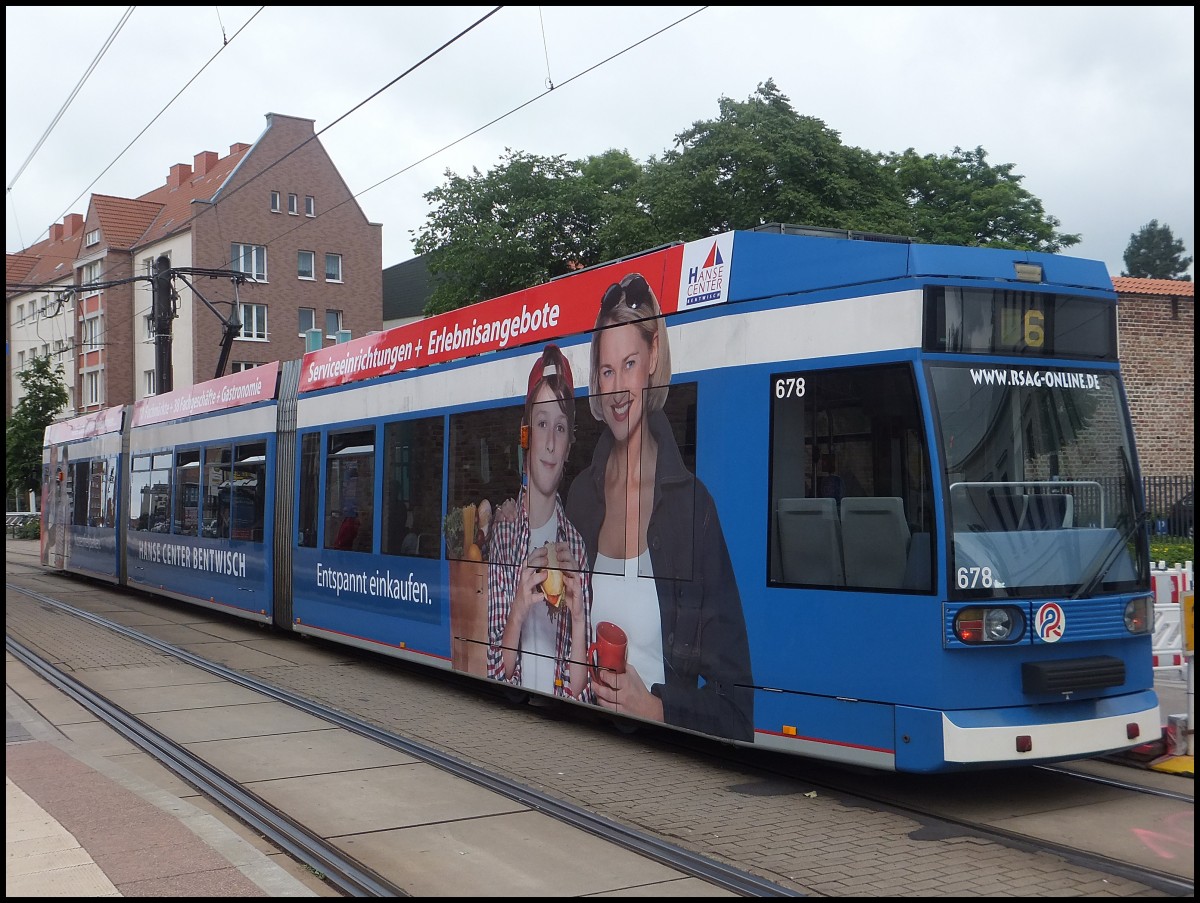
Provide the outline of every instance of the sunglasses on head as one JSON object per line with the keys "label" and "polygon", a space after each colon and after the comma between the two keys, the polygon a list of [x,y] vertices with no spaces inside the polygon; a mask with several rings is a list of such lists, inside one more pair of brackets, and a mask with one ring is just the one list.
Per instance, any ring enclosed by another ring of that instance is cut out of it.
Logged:
{"label": "sunglasses on head", "polygon": [[602,299],[600,307],[600,313],[605,316],[622,303],[631,311],[647,310],[651,309],[651,290],[645,278],[639,273],[633,273],[624,277],[621,281],[610,286],[606,291]]}

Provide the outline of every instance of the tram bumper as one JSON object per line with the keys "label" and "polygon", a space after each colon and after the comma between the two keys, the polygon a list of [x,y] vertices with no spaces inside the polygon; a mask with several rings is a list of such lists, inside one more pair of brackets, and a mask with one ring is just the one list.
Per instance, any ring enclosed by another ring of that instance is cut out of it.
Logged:
{"label": "tram bumper", "polygon": [[[1120,751],[1159,738],[1162,729],[1157,694],[1152,690],[1112,697],[995,709],[940,711],[896,707],[896,770],[926,772],[1049,762],[1100,755]],[[935,742],[923,749],[921,737],[940,738],[940,750]]]}

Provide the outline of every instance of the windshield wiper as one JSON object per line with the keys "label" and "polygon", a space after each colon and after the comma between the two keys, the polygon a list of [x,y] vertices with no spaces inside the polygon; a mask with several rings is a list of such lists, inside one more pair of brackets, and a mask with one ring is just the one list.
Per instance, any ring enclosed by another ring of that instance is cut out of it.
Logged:
{"label": "windshield wiper", "polygon": [[1119,553],[1124,549],[1127,542],[1132,537],[1149,522],[1150,516],[1149,511],[1143,511],[1131,517],[1131,523],[1110,550],[1103,554],[1098,567],[1092,572],[1090,576],[1070,598],[1075,599],[1090,596],[1095,590],[1116,560]]}

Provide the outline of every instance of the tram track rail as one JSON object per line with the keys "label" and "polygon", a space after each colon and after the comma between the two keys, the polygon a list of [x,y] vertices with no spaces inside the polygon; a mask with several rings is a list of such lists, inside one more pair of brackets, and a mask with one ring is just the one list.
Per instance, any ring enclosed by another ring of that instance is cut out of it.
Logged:
{"label": "tram track rail", "polygon": [[[6,589],[23,595],[232,682],[408,755],[622,847],[741,896],[770,897],[799,895],[788,888],[674,845],[478,767],[428,745],[383,730],[344,713],[226,667],[145,634],[27,588],[7,583]],[[345,855],[303,826],[126,711],[65,674],[7,635],[5,649],[193,786],[205,793],[300,861],[326,876],[334,886],[348,896],[408,896],[403,890]]]}
{"label": "tram track rail", "polygon": [[346,896],[362,897],[409,896],[405,891],[349,858],[283,813],[143,722],[67,675],[16,641],[6,636],[6,651],[172,772],[253,828],[278,847],[323,876],[328,883]]}
{"label": "tram track rail", "polygon": [[[805,760],[789,759],[758,750],[742,749],[647,729],[639,730],[640,738],[628,738],[623,742],[643,743],[653,755],[670,759],[678,749],[696,762],[729,762],[728,775],[757,773],[760,785],[749,789],[749,793],[772,792],[790,798],[821,794],[826,798],[842,798],[846,806],[860,810],[891,811],[911,818],[919,827],[912,837],[922,840],[937,840],[967,835],[1035,855],[1050,854],[1079,867],[1144,885],[1160,895],[1193,896],[1194,884],[1190,877],[1131,864],[1122,858],[998,827],[976,818],[956,816],[920,797],[900,792],[915,787],[931,792],[935,787],[950,788],[963,785],[942,777],[934,780],[844,770]],[[753,876],[752,870],[794,879],[794,874],[779,870],[762,851],[741,851],[707,838],[668,830],[664,836],[658,822],[635,817],[623,824],[615,819],[629,819],[627,810],[599,807],[606,815],[590,811],[497,774],[505,769],[483,769],[480,782],[493,790],[497,781],[513,784],[511,797],[532,808],[569,817],[573,809],[592,825],[584,830],[614,825],[629,838],[648,841],[646,854],[683,870],[679,860],[661,857],[676,855],[675,840],[711,850],[744,868],[753,880],[732,890],[746,896],[798,895],[796,891]],[[304,696],[261,682],[148,636],[149,644],[246,686],[283,697],[294,696],[296,705],[335,723],[360,724],[367,736],[391,738],[409,755],[419,755],[418,749],[428,754],[424,761],[441,761],[446,768],[475,767],[452,754],[458,748],[451,737],[440,738],[433,725],[422,726],[423,736],[432,743],[423,744],[385,730]],[[1190,806],[1193,798],[1187,793],[1166,791],[1138,783],[1145,773],[1129,769],[1133,777],[1127,781],[1081,773],[1064,766],[1047,766],[1029,770],[1022,780],[1034,780],[1049,788],[1046,797],[1070,799],[1069,783],[1089,783],[1134,796],[1155,796]],[[443,676],[435,677],[391,659],[383,659],[383,669],[407,673],[413,671],[412,679],[471,688],[474,697],[499,695],[497,689],[466,680],[446,682]],[[573,707],[563,706],[539,714],[521,706],[511,718],[522,721],[533,718],[553,720],[558,715],[595,726],[596,718],[590,710],[577,717]],[[984,786],[1004,781],[994,772],[976,776]],[[363,659],[379,665],[381,658],[365,652]],[[81,618],[96,619],[90,612],[77,610]],[[122,632],[128,629],[116,624],[105,628]],[[806,891],[815,885],[805,881],[798,882]],[[11,582],[8,588],[30,591]],[[711,876],[704,874],[705,881],[717,883]],[[827,894],[827,889],[815,889],[814,893]],[[276,675],[287,682],[291,677]],[[481,752],[472,747],[470,755]],[[730,825],[730,835],[738,829]],[[433,745],[444,741],[444,748]]]}

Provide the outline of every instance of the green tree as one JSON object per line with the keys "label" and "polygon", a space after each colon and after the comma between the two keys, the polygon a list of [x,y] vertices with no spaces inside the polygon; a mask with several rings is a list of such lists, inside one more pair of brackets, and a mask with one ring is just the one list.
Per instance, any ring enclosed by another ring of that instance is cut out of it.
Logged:
{"label": "green tree", "polygon": [[614,149],[577,161],[507,151],[495,169],[462,177],[446,170],[446,183],[425,194],[433,209],[413,238],[416,253],[426,254],[435,287],[425,312],[429,315],[519,290],[569,272],[667,243],[775,222],[907,235],[923,241],[1056,252],[1079,243],[1081,236],[1059,232],[1060,221],[1045,213],[1041,201],[1024,189],[1012,164],[989,165],[982,147],[948,155],[880,154],[842,144],[839,134],[817,118],[799,115],[770,78],[744,102],[719,97],[717,118],[698,122],[676,136],[673,147],[639,165],[626,151]]}
{"label": "green tree", "polygon": [[1057,232],[1059,220],[1045,213],[1042,202],[1019,185],[1024,177],[1013,173],[1014,164],[989,165],[986,161],[986,151],[980,146],[971,151],[956,146],[950,155],[920,155],[910,148],[900,154],[890,154],[884,159],[895,175],[909,207],[909,235],[923,241],[945,244],[1032,250],[1053,253],[1080,243],[1080,235]]}
{"label": "green tree", "polygon": [[1191,276],[1186,271],[1193,261],[1191,256],[1184,257],[1185,246],[1182,241],[1175,239],[1169,225],[1160,226],[1157,220],[1153,219],[1130,237],[1129,243],[1124,253],[1124,260],[1127,271],[1121,275],[1139,278],[1173,279],[1191,282]]}
{"label": "green tree", "polygon": [[435,207],[413,243],[416,252],[428,254],[428,264],[435,286],[425,311],[427,315],[457,308],[473,302],[510,293],[607,259],[614,232],[629,215],[620,201],[627,185],[640,177],[640,170],[627,153],[616,151],[583,162],[525,154],[508,150],[498,166],[483,175],[476,168],[468,179],[446,171],[446,183],[423,195]]}
{"label": "green tree", "polygon": [[65,384],[61,365],[52,363],[50,355],[32,358],[18,374],[24,393],[9,419],[6,429],[6,495],[18,498],[28,491],[40,489],[44,430],[66,405],[69,398]]}
{"label": "green tree", "polygon": [[691,240],[706,235],[775,222],[887,232],[903,227],[906,208],[894,179],[876,154],[842,144],[839,134],[818,118],[799,115],[770,78],[745,102],[719,98],[717,119],[697,122],[676,136],[676,147],[649,161],[645,181],[645,199],[660,240]]}

